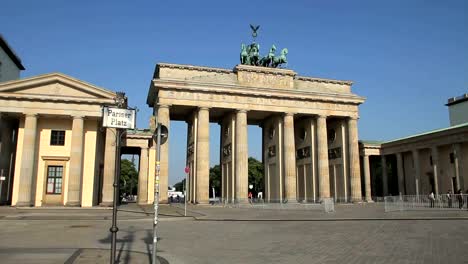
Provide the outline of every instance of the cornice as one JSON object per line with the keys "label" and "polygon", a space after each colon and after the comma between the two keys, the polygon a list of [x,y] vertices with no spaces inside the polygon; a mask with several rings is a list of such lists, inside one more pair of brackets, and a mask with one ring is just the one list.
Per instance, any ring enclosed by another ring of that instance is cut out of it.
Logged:
{"label": "cornice", "polygon": [[311,82],[315,82],[328,83],[346,85],[350,85],[350,87],[353,83],[353,81],[345,80],[340,80],[328,79],[311,77],[299,76],[297,76],[296,80],[299,80]]}
{"label": "cornice", "polygon": [[283,69],[264,67],[245,65],[238,65],[234,68],[234,72],[240,72],[244,71],[251,72],[266,74],[295,77],[297,73],[291,70],[287,69]]}
{"label": "cornice", "polygon": [[111,99],[97,98],[71,97],[71,96],[66,97],[60,96],[56,96],[46,95],[48,96],[40,95],[25,94],[13,93],[6,93],[0,92],[0,98],[9,99],[13,99],[33,101],[53,102],[76,103],[100,104],[114,105],[115,101]]}
{"label": "cornice", "polygon": [[208,72],[227,73],[233,73],[233,71],[228,69],[218,68],[217,68],[202,66],[188,65],[180,64],[160,63],[156,65],[160,68],[180,69],[185,70],[190,70]]}

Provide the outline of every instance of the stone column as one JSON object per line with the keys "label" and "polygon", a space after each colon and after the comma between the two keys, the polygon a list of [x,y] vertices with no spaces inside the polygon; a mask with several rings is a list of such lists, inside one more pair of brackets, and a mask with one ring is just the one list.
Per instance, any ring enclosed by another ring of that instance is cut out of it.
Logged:
{"label": "stone column", "polygon": [[362,199],[360,169],[359,154],[358,137],[357,118],[352,117],[348,119],[348,128],[349,156],[350,158],[349,162],[350,168],[351,190],[351,202],[358,202],[362,201]]}
{"label": "stone column", "polygon": [[397,160],[397,167],[398,179],[398,183],[399,193],[406,196],[404,182],[404,177],[403,160],[402,153],[398,153],[396,154]]}
{"label": "stone column", "polygon": [[35,169],[34,167],[36,151],[37,125],[37,119],[38,119],[36,114],[26,114],[24,124],[24,137],[22,147],[22,153],[20,173],[19,178],[19,186],[17,206],[30,206],[34,204],[33,195],[34,192],[33,188],[33,180]]}
{"label": "stone column", "polygon": [[412,150],[413,162],[414,171],[415,185],[415,191],[416,195],[419,195],[419,190],[420,172],[420,167],[419,156],[419,152],[416,148],[415,150]]}
{"label": "stone column", "polygon": [[330,198],[330,188],[329,173],[328,150],[327,129],[326,120],[326,116],[321,115],[317,117],[317,135],[318,163],[319,185],[319,191],[320,199],[325,198]]}
{"label": "stone column", "polygon": [[296,194],[297,190],[296,163],[295,146],[294,123],[293,113],[286,113],[284,117],[284,144],[283,148],[284,154],[284,164],[286,192],[286,198],[288,202],[297,202],[297,196]]}
{"label": "stone column", "polygon": [[84,121],[83,116],[73,116],[72,131],[71,150],[70,157],[69,174],[68,185],[68,193],[66,205],[71,206],[79,206],[81,202],[80,203],[80,198],[83,167],[83,151],[84,129]]}
{"label": "stone column", "polygon": [[196,184],[196,199],[198,203],[205,204],[209,202],[209,168],[210,162],[209,147],[209,109],[205,107],[201,107],[198,112],[197,141],[197,150],[196,164],[197,168],[196,179],[197,183]]}
{"label": "stone column", "polygon": [[149,166],[148,148],[146,147],[142,147],[141,149],[139,162],[139,166],[138,187],[138,203],[141,204],[145,204],[147,203],[148,191],[148,164]]}
{"label": "stone column", "polygon": [[248,145],[247,122],[247,114],[246,110],[238,110],[236,114],[235,137],[235,172],[236,194],[235,198],[237,202],[248,202]]}
{"label": "stone column", "polygon": [[369,155],[364,155],[363,157],[364,175],[365,193],[365,198],[367,202],[372,202],[371,189],[370,174]]}
{"label": "stone column", "polygon": [[[168,203],[168,185],[169,169],[168,165],[169,159],[169,137],[166,142],[162,144],[160,149],[161,153],[160,158],[160,163],[159,186],[159,201],[162,203]],[[170,114],[168,105],[159,105],[157,111],[157,118],[158,122],[167,127],[170,132]]]}
{"label": "stone column", "polygon": [[388,176],[387,169],[386,156],[382,154],[381,157],[382,176],[383,190],[383,196],[388,196]]}
{"label": "stone column", "polygon": [[438,151],[437,146],[433,146],[431,149],[432,161],[433,172],[434,180],[434,191],[435,195],[437,195],[439,194],[438,181]]}
{"label": "stone column", "polygon": [[[456,180],[458,188],[459,189],[465,190],[464,186],[463,167],[463,163],[460,163],[462,155],[461,151],[461,147],[460,143],[458,143],[451,146],[454,154],[454,168]],[[456,191],[458,190],[453,190]]]}
{"label": "stone column", "polygon": [[103,178],[101,206],[112,206],[113,200],[113,183],[115,174],[116,148],[116,128],[106,128],[105,145]]}

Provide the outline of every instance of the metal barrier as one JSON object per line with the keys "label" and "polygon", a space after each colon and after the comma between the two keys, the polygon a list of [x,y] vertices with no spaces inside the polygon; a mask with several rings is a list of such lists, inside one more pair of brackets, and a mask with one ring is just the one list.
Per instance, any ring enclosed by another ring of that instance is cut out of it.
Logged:
{"label": "metal barrier", "polygon": [[468,194],[451,194],[450,197],[446,195],[435,195],[434,199],[433,199],[427,195],[411,195],[389,196],[385,196],[385,212],[399,211],[416,210],[441,210],[468,209]]}
{"label": "metal barrier", "polygon": [[230,200],[222,200],[220,203],[226,208],[254,208],[262,210],[323,210],[326,212],[334,212],[334,202],[333,198],[325,198],[322,202],[318,203],[308,202],[298,202],[296,201],[292,202],[285,200],[274,200],[266,201],[263,199],[251,198],[253,199],[235,199],[234,201]]}

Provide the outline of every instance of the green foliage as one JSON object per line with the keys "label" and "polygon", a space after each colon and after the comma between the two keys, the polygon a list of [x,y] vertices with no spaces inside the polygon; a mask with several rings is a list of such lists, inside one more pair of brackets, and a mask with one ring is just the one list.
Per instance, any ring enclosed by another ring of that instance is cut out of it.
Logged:
{"label": "green foliage", "polygon": [[175,184],[174,183],[174,187],[176,191],[180,191],[183,192],[185,180],[184,178],[183,180]]}
{"label": "green foliage", "polygon": [[[263,191],[264,185],[263,181],[264,175],[264,169],[263,165],[264,164],[252,157],[249,157],[248,162],[248,183],[253,185],[253,192],[256,193]],[[221,173],[221,169],[220,165],[216,165],[210,169],[210,197],[211,195],[211,188],[215,187],[216,196],[221,196],[221,179],[222,181]]]}
{"label": "green foliage", "polygon": [[253,186],[253,191],[254,193],[263,192],[264,184],[264,168],[263,163],[252,157],[249,157],[248,162],[248,179],[249,185],[252,184]]}
{"label": "green foliage", "polygon": [[221,196],[221,179],[222,181],[221,173],[221,169],[220,165],[215,165],[214,167],[210,168],[209,178],[210,190],[210,198],[212,194],[212,189],[210,188],[215,188],[215,192],[217,197]]}
{"label": "green foliage", "polygon": [[134,164],[131,161],[126,159],[122,159],[121,161],[120,172],[120,193],[123,194],[123,193],[130,194],[137,194],[138,173],[136,169]]}

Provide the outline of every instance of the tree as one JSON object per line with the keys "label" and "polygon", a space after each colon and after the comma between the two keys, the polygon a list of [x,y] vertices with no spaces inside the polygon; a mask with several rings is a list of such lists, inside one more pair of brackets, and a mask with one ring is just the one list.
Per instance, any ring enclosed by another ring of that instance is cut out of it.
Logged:
{"label": "tree", "polygon": [[[263,163],[252,157],[248,157],[248,184],[252,184],[254,193],[263,192],[264,186],[264,170]],[[210,196],[212,195],[211,192],[212,188],[216,188],[215,189],[216,196],[221,196],[221,184],[222,179],[221,174],[221,169],[220,165],[216,165],[210,168],[209,178],[210,192]],[[182,191],[185,180],[185,179],[175,184],[174,187],[178,190]]]}
{"label": "tree", "polygon": [[138,174],[134,164],[129,160],[125,159],[121,159],[120,174],[120,193],[123,194],[123,193],[130,194],[137,194]]}
{"label": "tree", "polygon": [[209,180],[210,190],[210,197],[211,195],[211,191],[213,187],[215,190],[216,196],[221,196],[221,170],[220,165],[215,165],[214,167],[210,168]]}
{"label": "tree", "polygon": [[175,184],[174,183],[174,187],[176,191],[180,191],[183,192],[185,181],[185,179],[183,179],[183,180]]}
{"label": "tree", "polygon": [[252,184],[254,193],[263,192],[264,186],[264,168],[263,163],[252,157],[248,157],[248,179],[249,185]]}

